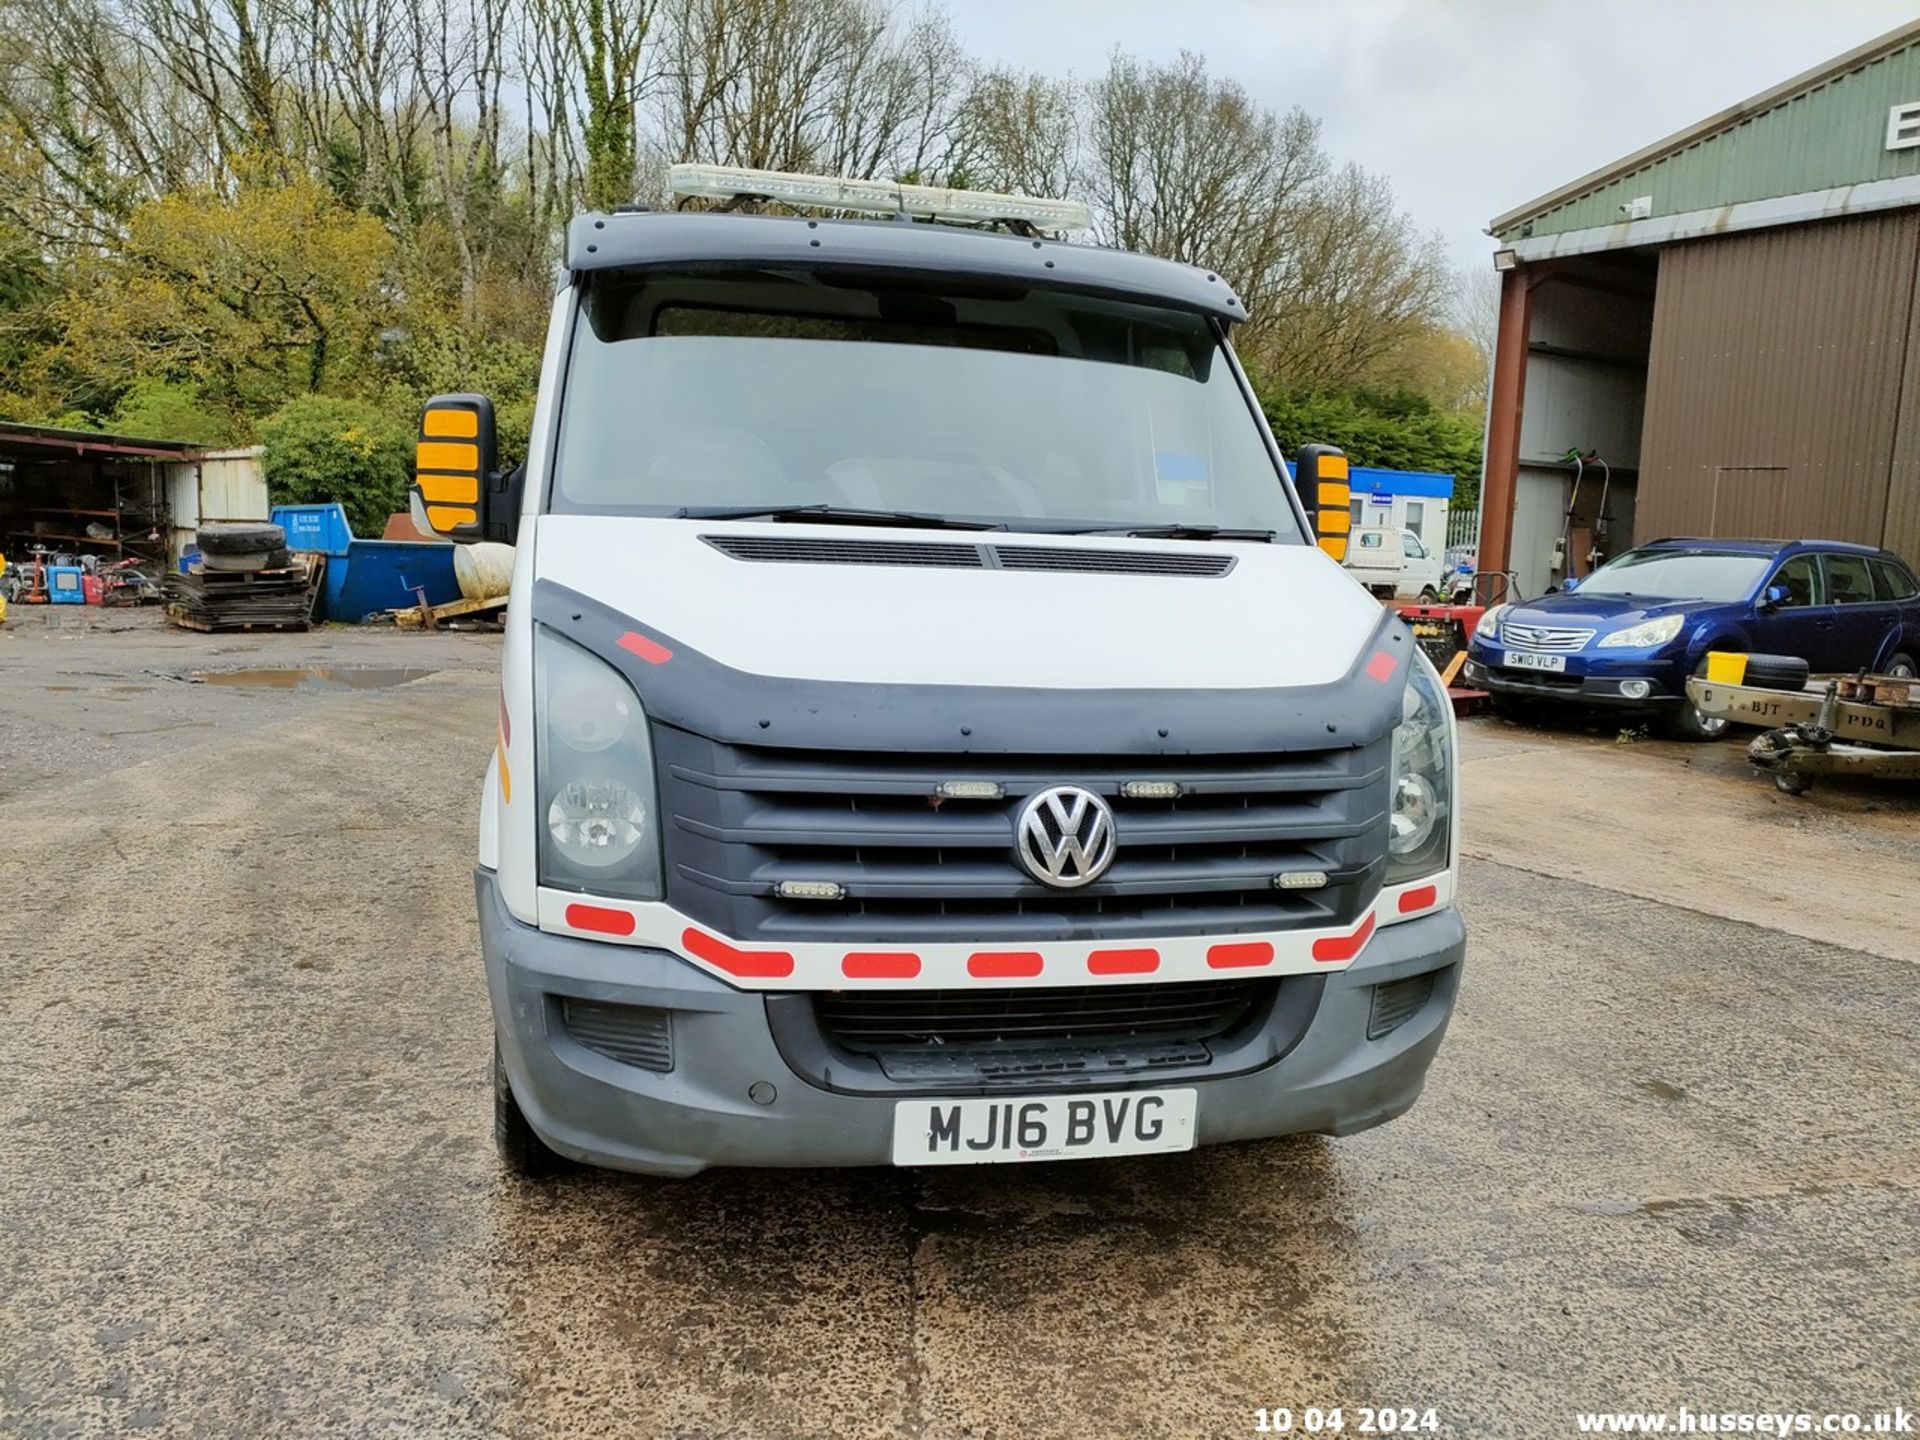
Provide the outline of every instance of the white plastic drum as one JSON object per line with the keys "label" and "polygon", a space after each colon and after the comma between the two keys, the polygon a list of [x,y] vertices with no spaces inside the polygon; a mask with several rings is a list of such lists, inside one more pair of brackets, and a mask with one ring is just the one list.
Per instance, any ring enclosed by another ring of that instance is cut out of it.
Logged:
{"label": "white plastic drum", "polygon": [[453,561],[456,579],[463,597],[471,601],[487,600],[506,594],[510,587],[515,551],[512,545],[491,542],[454,545]]}

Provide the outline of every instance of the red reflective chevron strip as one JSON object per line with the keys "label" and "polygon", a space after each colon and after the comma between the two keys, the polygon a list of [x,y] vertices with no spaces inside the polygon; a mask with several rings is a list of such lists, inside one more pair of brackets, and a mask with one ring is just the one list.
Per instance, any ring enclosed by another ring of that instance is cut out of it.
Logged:
{"label": "red reflective chevron strip", "polygon": [[793,956],[786,952],[753,952],[740,950],[722,939],[690,927],[681,936],[683,947],[690,955],[714,965],[730,974],[744,978],[784,978],[792,974],[795,964]]}
{"label": "red reflective chevron strip", "polygon": [[919,975],[921,968],[920,956],[909,952],[854,952],[846,955],[842,962],[843,974],[849,978],[864,979],[874,978],[909,979]]}
{"label": "red reflective chevron strip", "polygon": [[1356,958],[1365,947],[1375,927],[1375,915],[1370,911],[1358,928],[1348,936],[1324,937],[1313,942],[1312,950],[1313,959],[1325,963],[1342,963]]}
{"label": "red reflective chevron strip", "polygon": [[623,649],[650,664],[662,664],[671,659],[673,651],[655,641],[634,631],[628,631],[619,637],[617,644]]}
{"label": "red reflective chevron strip", "polygon": [[1412,913],[1433,906],[1437,900],[1437,886],[1427,885],[1403,892],[1398,899],[1397,906],[1400,913],[1405,914]]}
{"label": "red reflective chevron strip", "polygon": [[970,956],[967,963],[968,974],[976,978],[1029,978],[1040,975],[1044,967],[1044,958],[1039,952],[980,952]]}
{"label": "red reflective chevron strip", "polygon": [[601,906],[576,903],[567,905],[564,915],[566,924],[572,928],[619,936],[631,936],[636,930],[636,921],[632,912]]}
{"label": "red reflective chevron strip", "polygon": [[1098,975],[1151,973],[1158,969],[1160,962],[1159,951],[1148,948],[1135,949],[1094,950],[1088,957],[1087,965],[1090,973]]}
{"label": "red reflective chevron strip", "polygon": [[1209,948],[1206,961],[1210,967],[1216,969],[1261,967],[1271,963],[1276,955],[1273,945],[1267,942],[1239,942],[1214,945]]}

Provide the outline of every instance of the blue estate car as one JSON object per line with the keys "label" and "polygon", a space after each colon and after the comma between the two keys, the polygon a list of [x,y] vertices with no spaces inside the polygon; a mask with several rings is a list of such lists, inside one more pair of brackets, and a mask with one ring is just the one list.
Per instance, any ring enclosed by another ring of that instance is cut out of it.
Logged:
{"label": "blue estate car", "polygon": [[1727,720],[1701,715],[1685,698],[1684,685],[1711,649],[1803,657],[1815,673],[1859,670],[1913,676],[1920,653],[1920,584],[1905,563],[1887,551],[1846,542],[1667,539],[1641,546],[1610,561],[1584,580],[1535,600],[1490,607],[1469,644],[1467,680],[1503,702],[1546,701],[1663,712],[1672,731],[1687,738],[1711,739],[1725,732]]}

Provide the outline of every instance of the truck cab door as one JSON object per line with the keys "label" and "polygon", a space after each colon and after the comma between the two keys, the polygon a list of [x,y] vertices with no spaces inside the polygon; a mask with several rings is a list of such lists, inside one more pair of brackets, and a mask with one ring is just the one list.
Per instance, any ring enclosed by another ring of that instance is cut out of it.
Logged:
{"label": "truck cab door", "polygon": [[1422,541],[1412,531],[1401,531],[1402,565],[1399,588],[1402,595],[1417,595],[1429,588],[1439,594],[1441,577],[1439,562],[1425,547]]}

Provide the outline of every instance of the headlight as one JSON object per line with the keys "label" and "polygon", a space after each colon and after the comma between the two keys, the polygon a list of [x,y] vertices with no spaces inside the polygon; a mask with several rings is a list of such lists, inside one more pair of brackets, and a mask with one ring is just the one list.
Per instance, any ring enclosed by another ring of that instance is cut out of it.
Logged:
{"label": "headlight", "polygon": [[1387,868],[1384,883],[1398,884],[1442,870],[1449,859],[1452,771],[1450,704],[1438,676],[1423,654],[1418,653],[1404,693],[1402,723],[1393,731]]}
{"label": "headlight", "polygon": [[1505,612],[1511,608],[1510,604],[1503,603],[1491,607],[1484,611],[1475,628],[1475,637],[1493,641],[1498,639],[1500,622]]}
{"label": "headlight", "polygon": [[1675,613],[1608,634],[1598,641],[1599,648],[1648,648],[1664,644],[1674,638],[1684,626],[1685,618],[1683,614]]}
{"label": "headlight", "polygon": [[539,821],[539,879],[543,885],[639,899],[658,899],[661,894],[660,840],[654,766],[645,714],[628,682],[611,666],[550,631],[538,629],[535,637],[536,717],[539,725],[536,799]]}

